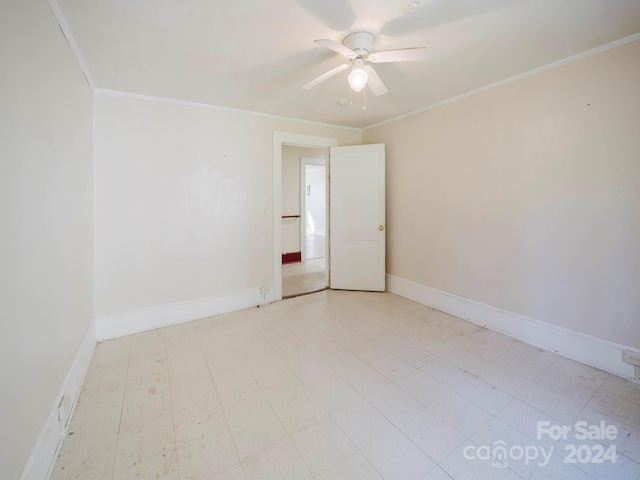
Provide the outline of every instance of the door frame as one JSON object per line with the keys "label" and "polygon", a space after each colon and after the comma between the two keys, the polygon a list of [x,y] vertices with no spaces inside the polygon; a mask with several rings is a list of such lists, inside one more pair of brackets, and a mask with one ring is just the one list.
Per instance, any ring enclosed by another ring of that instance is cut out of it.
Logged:
{"label": "door frame", "polygon": [[[273,280],[274,278],[273,291],[271,297],[273,301],[277,301],[282,300],[282,274],[281,270],[282,252],[282,234],[281,230],[282,202],[282,149],[283,145],[289,145],[305,147],[328,148],[338,146],[338,138],[315,136],[288,132],[274,131],[273,136],[273,167],[272,190],[273,218]],[[329,158],[327,158],[327,165],[329,162]]]}
{"label": "door frame", "polygon": [[[327,166],[327,158],[330,152],[327,150],[325,158],[315,157],[301,157],[300,162],[300,211],[301,218],[300,229],[301,261],[306,261],[306,225],[307,221],[306,204],[306,166],[310,165],[321,166],[325,167],[325,222],[324,229],[326,238],[328,238],[328,210],[329,206],[328,185],[329,176]],[[325,253],[325,260],[328,256],[328,242],[326,242]]]}

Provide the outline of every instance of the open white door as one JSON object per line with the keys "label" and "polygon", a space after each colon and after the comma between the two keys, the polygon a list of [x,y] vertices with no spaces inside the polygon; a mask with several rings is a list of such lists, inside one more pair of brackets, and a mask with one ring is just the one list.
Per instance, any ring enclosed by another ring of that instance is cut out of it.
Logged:
{"label": "open white door", "polygon": [[330,288],[348,290],[385,291],[385,148],[384,143],[360,146],[332,147],[330,149]]}

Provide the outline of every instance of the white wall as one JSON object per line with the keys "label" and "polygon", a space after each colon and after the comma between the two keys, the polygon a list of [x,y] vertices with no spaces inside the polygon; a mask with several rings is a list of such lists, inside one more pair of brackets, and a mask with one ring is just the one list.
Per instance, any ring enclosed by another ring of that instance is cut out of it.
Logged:
{"label": "white wall", "polygon": [[326,236],[326,167],[311,166],[307,166],[306,182],[310,187],[310,195],[306,195],[307,225],[307,232],[313,234]]}
{"label": "white wall", "polygon": [[387,143],[388,273],[414,282],[621,344],[640,348],[640,105],[640,42],[635,42],[414,116],[365,131],[362,143]]}
{"label": "white wall", "polygon": [[273,130],[339,138],[339,144],[360,144],[361,131],[278,120],[211,109],[101,94],[95,95],[95,313],[101,316],[264,286],[273,283],[273,262],[272,161]]}
{"label": "white wall", "polygon": [[0,222],[2,229],[0,256],[0,375],[2,390],[0,401],[0,468],[2,478],[16,479],[24,468],[58,395],[82,340],[92,321],[92,93],[46,1],[14,1],[3,2],[0,18],[0,136]]}

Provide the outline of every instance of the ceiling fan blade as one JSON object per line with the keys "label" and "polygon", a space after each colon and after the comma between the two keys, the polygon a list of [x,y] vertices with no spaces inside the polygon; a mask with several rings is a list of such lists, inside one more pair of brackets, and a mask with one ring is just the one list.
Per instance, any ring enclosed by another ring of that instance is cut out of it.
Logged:
{"label": "ceiling fan blade", "polygon": [[313,80],[309,82],[302,87],[305,90],[311,89],[324,81],[341,72],[345,70],[349,67],[349,64],[343,64],[317,77]]}
{"label": "ceiling fan blade", "polygon": [[329,39],[320,39],[313,42],[318,45],[322,46],[342,55],[348,58],[354,58],[357,56],[355,52],[344,45],[333,40]]}
{"label": "ceiling fan blade", "polygon": [[367,84],[371,90],[376,96],[380,96],[388,92],[388,89],[373,67],[370,65],[365,65],[364,68],[368,75],[368,79]]}
{"label": "ceiling fan blade", "polygon": [[415,61],[424,61],[429,59],[430,55],[430,50],[426,47],[417,47],[413,48],[401,49],[377,52],[373,52],[369,55],[368,60],[373,63],[387,63],[392,62]]}

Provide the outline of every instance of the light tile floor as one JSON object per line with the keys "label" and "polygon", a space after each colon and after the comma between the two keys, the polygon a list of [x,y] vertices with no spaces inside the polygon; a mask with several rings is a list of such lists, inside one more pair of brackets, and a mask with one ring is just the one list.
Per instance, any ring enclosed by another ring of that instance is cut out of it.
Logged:
{"label": "light tile floor", "polygon": [[[637,480],[640,474],[640,390],[634,384],[388,293],[384,294],[328,291],[105,342],[98,345],[53,474],[52,479],[200,479],[219,480],[294,479],[344,480],[483,479],[562,479]],[[604,422],[617,428],[616,439],[577,440],[573,429],[567,439],[537,438],[536,421],[547,421],[549,425],[570,425],[581,419],[592,426]],[[605,453],[611,445],[616,445],[616,463],[609,462]],[[539,455],[528,463],[520,454]],[[545,465],[540,466],[542,452],[548,455]]]}
{"label": "light tile floor", "polygon": [[323,272],[326,270],[326,260],[324,257],[322,258],[313,259],[302,262],[292,263],[282,265],[282,273],[283,277],[287,277],[301,274]]}
{"label": "light tile floor", "polygon": [[325,258],[315,258],[307,261],[282,265],[282,294],[285,299],[293,296],[321,291],[327,287],[327,274]]}

